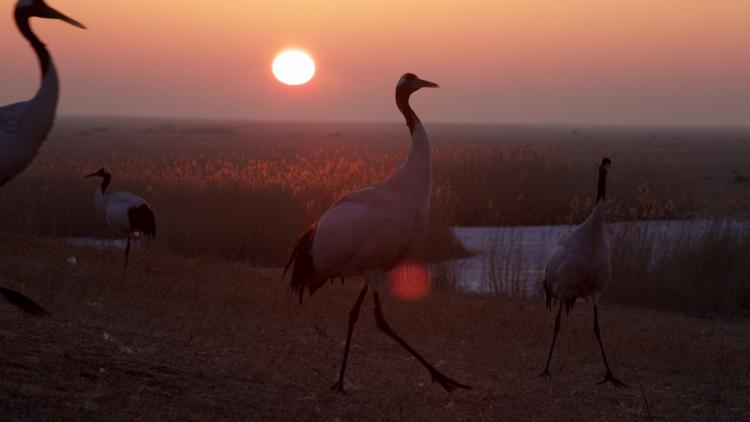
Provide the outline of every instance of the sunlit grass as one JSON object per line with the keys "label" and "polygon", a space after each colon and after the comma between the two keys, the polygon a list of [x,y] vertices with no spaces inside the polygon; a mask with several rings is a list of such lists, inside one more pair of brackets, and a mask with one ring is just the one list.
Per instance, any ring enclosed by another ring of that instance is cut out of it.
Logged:
{"label": "sunlit grass", "polygon": [[[114,174],[111,190],[130,190],[146,198],[157,212],[158,244],[167,250],[190,255],[206,253],[249,260],[264,265],[282,265],[296,236],[323,213],[339,196],[386,178],[405,161],[408,148],[386,130],[382,133],[353,126],[364,140],[354,146],[339,132],[322,135],[324,129],[293,126],[262,134],[276,143],[252,149],[239,142],[244,131],[271,131],[261,126],[208,126],[192,130],[178,125],[162,131],[158,125],[139,132],[98,128],[96,132],[65,132],[62,140],[51,140],[54,149],[45,151],[23,175],[1,189],[0,229],[56,236],[106,236],[110,233],[92,205],[96,181],[81,177],[106,164]],[[647,150],[642,139],[628,143],[619,135],[604,149],[600,141],[583,139],[583,132],[563,133],[556,138],[541,130],[540,141],[524,144],[518,140],[491,143],[492,137],[511,137],[501,130],[481,132],[475,141],[457,142],[466,134],[447,129],[434,135],[434,169],[430,239],[420,255],[449,256],[456,245],[444,234],[450,225],[525,225],[579,223],[591,209],[595,187],[596,166],[604,152],[613,157],[607,213],[610,221],[653,219],[681,219],[707,215],[736,216],[750,212],[750,197],[738,186],[716,191],[697,183],[709,174],[734,168],[738,155],[731,151],[750,149],[745,143],[702,166],[692,158],[701,152],[701,145],[694,146],[695,154],[672,154],[667,161],[664,154],[682,141],[667,140]],[[307,147],[306,138],[313,144],[328,143],[327,147]],[[118,139],[113,144],[103,144],[110,138]],[[465,132],[471,134],[479,130],[469,128]]]}
{"label": "sunlit grass", "polygon": [[666,238],[660,233],[658,224],[642,225],[630,225],[611,239],[612,249],[612,284],[607,295],[612,301],[640,306],[679,309],[697,312],[750,309],[750,266],[746,262],[750,254],[750,237],[746,229],[740,229],[733,221],[725,220],[698,221],[685,226],[682,230]]}

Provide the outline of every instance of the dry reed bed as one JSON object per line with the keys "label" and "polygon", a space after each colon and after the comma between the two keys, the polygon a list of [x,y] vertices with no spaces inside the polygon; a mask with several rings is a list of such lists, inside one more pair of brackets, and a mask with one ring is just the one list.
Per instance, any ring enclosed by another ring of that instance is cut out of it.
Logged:
{"label": "dry reed bed", "polygon": [[730,221],[712,220],[708,229],[696,230],[688,226],[680,232],[667,238],[657,239],[660,235],[658,227],[633,225],[610,240],[612,244],[613,279],[609,294],[615,302],[648,307],[661,307],[693,312],[721,312],[743,310],[750,310],[750,265],[746,262],[750,254],[750,233],[747,226],[739,226]]}
{"label": "dry reed bed", "polygon": [[[56,236],[107,236],[107,232],[91,204],[96,183],[81,176],[106,164],[114,173],[113,189],[131,190],[145,196],[157,211],[160,246],[167,250],[189,255],[206,253],[247,259],[263,265],[279,265],[285,259],[294,238],[340,195],[382,179],[398,167],[405,157],[408,139],[402,125],[263,124],[79,118],[63,120],[38,159],[22,176],[2,189],[0,207],[0,229]],[[579,222],[589,211],[594,191],[596,162],[605,154],[614,158],[608,212],[611,220],[690,218],[708,215],[730,217],[750,213],[750,187],[731,184],[731,171],[750,172],[750,140],[747,130],[589,128],[448,126],[437,125],[431,132],[435,144],[432,231],[434,238],[443,238],[449,225],[529,225]],[[441,242],[428,242],[436,250]]]}

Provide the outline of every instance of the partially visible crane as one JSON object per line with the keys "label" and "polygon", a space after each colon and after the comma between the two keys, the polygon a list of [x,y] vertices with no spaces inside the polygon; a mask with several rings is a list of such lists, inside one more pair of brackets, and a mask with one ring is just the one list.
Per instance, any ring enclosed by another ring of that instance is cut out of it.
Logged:
{"label": "partially visible crane", "polygon": [[[35,96],[30,100],[11,104],[0,107],[0,186],[10,181],[30,164],[45,140],[54,123],[59,93],[59,82],[57,72],[48,50],[43,42],[32,31],[29,21],[32,17],[62,20],[80,28],[85,28],[82,24],[66,16],[47,5],[43,0],[18,0],[14,13],[15,23],[22,36],[28,40],[37,55],[41,70],[41,84]],[[35,316],[48,315],[45,311],[31,299],[11,289],[0,287],[0,292],[10,303]]]}
{"label": "partially visible crane", "polygon": [[28,166],[45,140],[54,123],[59,94],[59,82],[56,68],[44,43],[35,35],[30,26],[29,19],[33,17],[62,20],[80,28],[85,28],[83,25],[50,7],[42,0],[19,0],[15,9],[15,21],[18,29],[29,42],[37,55],[41,69],[41,84],[35,96],[29,100],[0,107],[0,186],[11,180]]}

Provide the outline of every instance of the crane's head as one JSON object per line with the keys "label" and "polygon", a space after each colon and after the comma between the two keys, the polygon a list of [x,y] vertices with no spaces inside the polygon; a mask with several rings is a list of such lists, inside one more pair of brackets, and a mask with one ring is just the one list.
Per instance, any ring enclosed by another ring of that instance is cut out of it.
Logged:
{"label": "crane's head", "polygon": [[611,166],[611,161],[608,157],[604,157],[601,162],[601,163],[599,167],[601,171],[608,172]]}
{"label": "crane's head", "polygon": [[97,171],[93,173],[86,175],[85,178],[94,177],[101,177],[103,178],[111,175],[110,171],[106,168],[105,167],[101,168]]}
{"label": "crane's head", "polygon": [[435,83],[420,79],[415,74],[411,73],[405,73],[399,80],[396,88],[397,96],[402,95],[406,95],[407,97],[412,93],[418,90],[425,87],[436,88],[440,86]]}
{"label": "crane's head", "polygon": [[84,25],[77,21],[59,12],[46,4],[44,0],[19,0],[16,6],[15,13],[17,18],[22,17],[26,18],[35,17],[51,19],[59,19],[79,28],[86,29]]}

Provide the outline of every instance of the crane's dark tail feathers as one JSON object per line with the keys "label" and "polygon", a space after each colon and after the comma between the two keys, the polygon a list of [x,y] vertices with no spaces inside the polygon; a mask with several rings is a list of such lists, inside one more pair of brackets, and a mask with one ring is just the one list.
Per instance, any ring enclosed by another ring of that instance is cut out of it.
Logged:
{"label": "crane's dark tail feathers", "polygon": [[[543,291],[545,294],[545,299],[548,310],[551,310],[552,306],[556,301],[551,291],[551,289],[547,282],[546,277],[542,284],[540,291]],[[577,299],[574,297],[566,300],[565,305],[566,314],[569,314],[573,308]]]}
{"label": "crane's dark tail feathers", "polygon": [[136,232],[140,232],[152,240],[156,235],[156,226],[154,213],[146,203],[137,207],[131,208],[128,211],[128,217],[131,231]]}
{"label": "crane's dark tail feathers", "polygon": [[573,308],[577,299],[576,297],[572,297],[572,298],[566,300],[565,307],[566,311],[566,315],[569,315],[570,312]]}
{"label": "crane's dark tail feathers", "polygon": [[540,290],[544,292],[544,300],[547,304],[547,310],[550,311],[552,310],[552,303],[555,297],[552,294],[552,289],[547,281],[547,267],[544,270],[544,280],[542,280],[542,287]]}
{"label": "crane's dark tail feathers", "polygon": [[315,270],[312,254],[312,243],[317,224],[313,224],[310,228],[299,237],[295,245],[294,250],[287,263],[282,279],[286,276],[288,270],[292,267],[292,274],[289,291],[290,295],[297,295],[301,305],[305,287],[311,295],[325,283],[326,279],[322,278]]}
{"label": "crane's dark tail feathers", "polygon": [[546,304],[548,311],[550,311],[553,303],[553,296],[550,288],[547,282],[546,275],[543,281],[540,291],[544,291]]}
{"label": "crane's dark tail feathers", "polygon": [[5,299],[10,303],[30,314],[39,317],[49,316],[49,313],[31,299],[18,292],[0,286],[0,294],[4,295]]}

